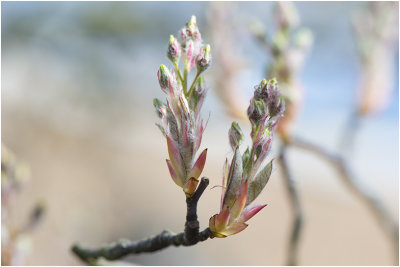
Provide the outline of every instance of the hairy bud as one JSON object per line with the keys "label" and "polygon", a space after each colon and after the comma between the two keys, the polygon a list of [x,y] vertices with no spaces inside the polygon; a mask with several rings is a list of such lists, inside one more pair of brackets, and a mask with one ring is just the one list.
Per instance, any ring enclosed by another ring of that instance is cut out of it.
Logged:
{"label": "hairy bud", "polygon": [[234,150],[242,144],[244,137],[243,133],[238,123],[233,121],[230,129],[229,132],[229,141],[232,148],[232,150]]}
{"label": "hairy bud", "polygon": [[206,45],[200,55],[198,56],[197,61],[197,69],[199,73],[200,73],[206,70],[209,66],[211,62],[211,50],[210,45]]}
{"label": "hairy bud", "polygon": [[172,75],[171,73],[165,65],[161,64],[158,73],[158,78],[160,86],[162,89],[167,90],[169,87],[169,81],[172,77]]}
{"label": "hairy bud", "polygon": [[169,43],[167,53],[167,55],[171,62],[176,63],[179,61],[181,54],[181,48],[179,43],[177,39],[172,35],[170,35]]}
{"label": "hairy bud", "polygon": [[264,118],[266,112],[265,110],[265,106],[262,100],[258,100],[252,99],[251,98],[250,105],[248,108],[247,112],[249,120],[254,124],[256,124],[260,122],[262,118]]}

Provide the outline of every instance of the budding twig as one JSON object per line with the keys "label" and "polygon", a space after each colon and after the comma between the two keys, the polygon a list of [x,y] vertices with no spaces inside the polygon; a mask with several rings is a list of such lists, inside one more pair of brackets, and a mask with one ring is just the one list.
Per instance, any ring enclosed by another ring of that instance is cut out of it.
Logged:
{"label": "budding twig", "polygon": [[95,249],[90,249],[75,245],[72,248],[72,252],[76,255],[83,261],[91,265],[95,265],[100,257],[109,260],[116,260],[131,254],[136,254],[148,252],[153,252],[161,250],[170,246],[191,246],[208,239],[208,238],[212,238],[209,227],[199,233],[199,223],[197,217],[197,204],[201,196],[209,183],[208,179],[203,177],[197,189],[194,194],[186,199],[187,207],[187,214],[184,232],[177,234],[167,230],[163,231],[158,235],[137,241],[132,241],[122,240],[116,243],[103,247]]}

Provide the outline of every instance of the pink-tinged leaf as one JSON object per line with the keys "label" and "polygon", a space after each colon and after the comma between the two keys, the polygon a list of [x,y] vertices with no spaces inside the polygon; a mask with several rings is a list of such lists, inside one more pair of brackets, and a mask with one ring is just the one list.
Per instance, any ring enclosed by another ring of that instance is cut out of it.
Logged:
{"label": "pink-tinged leaf", "polygon": [[227,206],[232,207],[235,202],[237,197],[237,193],[241,183],[242,179],[242,175],[243,171],[242,166],[242,161],[239,150],[237,149],[236,149],[232,160],[228,176],[227,187],[223,201],[224,205],[229,205]]}
{"label": "pink-tinged leaf", "polygon": [[237,224],[233,226],[231,226],[227,229],[220,233],[226,236],[228,236],[236,234],[242,231],[248,227],[248,225],[244,223],[240,224]]}
{"label": "pink-tinged leaf", "polygon": [[215,228],[217,232],[223,232],[226,227],[229,221],[230,217],[230,211],[228,206],[225,206],[217,216],[216,215],[215,222]]}
{"label": "pink-tinged leaf", "polygon": [[244,207],[245,207],[247,195],[248,185],[248,181],[244,181],[241,185],[239,189],[239,190],[236,201],[235,202],[231,209],[231,211],[232,219],[237,218],[241,213]]}
{"label": "pink-tinged leaf", "polygon": [[183,186],[183,182],[179,176],[178,176],[171,163],[171,161],[167,159],[168,160],[166,160],[169,171],[171,176],[173,180],[177,185],[181,187]]}
{"label": "pink-tinged leaf", "polygon": [[200,175],[203,170],[206,161],[207,151],[209,149],[204,149],[202,153],[201,153],[193,167],[190,172],[189,177],[194,177],[197,179]]}
{"label": "pink-tinged leaf", "polygon": [[169,102],[170,101],[167,101],[167,105],[166,122],[168,131],[167,132],[173,140],[177,140],[179,139],[178,134],[178,123],[177,121],[174,113]]}
{"label": "pink-tinged leaf", "polygon": [[176,144],[168,134],[167,137],[167,143],[169,156],[173,167],[176,172],[178,176],[183,177],[184,171],[183,161],[180,153],[178,148]]}
{"label": "pink-tinged leaf", "polygon": [[193,177],[191,177],[191,178],[187,180],[183,187],[183,190],[189,197],[193,195],[193,194],[196,190],[197,186],[199,182],[198,180]]}
{"label": "pink-tinged leaf", "polygon": [[244,209],[240,218],[240,221],[246,222],[247,221],[250,219],[266,206],[268,205],[258,205],[251,207],[247,207]]}
{"label": "pink-tinged leaf", "polygon": [[273,160],[272,160],[253,178],[251,178],[249,186],[247,199],[246,206],[250,204],[262,191],[265,187],[267,183],[268,182],[272,172]]}
{"label": "pink-tinged leaf", "polygon": [[203,127],[203,121],[201,121],[200,124],[201,125],[197,127],[195,133],[197,139],[196,141],[195,150],[196,152],[199,148],[201,144],[202,136],[204,130]]}
{"label": "pink-tinged leaf", "polygon": [[171,74],[168,80],[169,93],[171,97],[172,96],[176,97],[177,93],[179,93],[179,88],[177,82],[176,77],[174,72],[171,72]]}

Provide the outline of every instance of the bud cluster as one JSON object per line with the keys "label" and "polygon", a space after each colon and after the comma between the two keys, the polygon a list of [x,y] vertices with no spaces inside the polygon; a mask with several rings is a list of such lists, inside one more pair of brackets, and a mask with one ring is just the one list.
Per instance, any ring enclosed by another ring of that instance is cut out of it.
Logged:
{"label": "bud cluster", "polygon": [[235,234],[243,230],[248,226],[245,222],[251,218],[267,205],[261,205],[249,206],[261,192],[268,182],[272,169],[272,159],[267,165],[262,168],[261,167],[265,160],[268,153],[274,130],[285,109],[284,102],[278,90],[276,79],[264,80],[255,89],[254,96],[251,100],[248,110],[248,116],[252,126],[251,139],[252,137],[252,144],[251,148],[248,147],[241,156],[239,149],[244,137],[242,131],[237,123],[233,121],[229,134],[229,139],[234,155],[230,165],[226,159],[223,171],[222,194],[221,200],[220,213],[210,218],[209,224],[210,230],[214,237],[224,237]]}
{"label": "bud cluster", "polygon": [[[196,159],[196,154],[200,146],[204,129],[203,121],[200,117],[200,112],[206,91],[203,78],[199,75],[207,69],[211,61],[211,53],[209,45],[202,47],[202,39],[196,23],[196,19],[193,15],[190,20],[181,31],[180,40],[171,35],[167,50],[167,56],[174,66],[174,70],[169,70],[165,65],[161,65],[158,74],[158,78],[161,89],[166,95],[166,102],[155,99],[153,103],[157,114],[161,120],[161,124],[157,124],[167,141],[169,157],[167,164],[171,177],[178,186],[182,187],[187,196],[191,196],[195,191],[199,181],[198,179],[203,169],[206,159],[207,149],[204,149]],[[197,68],[197,74],[188,89],[188,75],[195,65]],[[183,65],[183,75],[180,70],[179,65],[181,58]]]}

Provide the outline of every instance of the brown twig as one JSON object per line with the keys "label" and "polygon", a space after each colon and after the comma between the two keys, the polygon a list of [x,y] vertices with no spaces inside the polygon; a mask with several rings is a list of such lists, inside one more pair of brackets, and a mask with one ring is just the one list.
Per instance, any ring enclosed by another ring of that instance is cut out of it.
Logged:
{"label": "brown twig", "polygon": [[200,198],[209,183],[208,179],[203,177],[195,193],[190,197],[186,197],[187,209],[187,214],[184,232],[177,234],[167,230],[162,231],[160,234],[149,238],[137,241],[129,241],[123,240],[105,247],[94,249],[87,249],[75,244],[72,248],[72,251],[83,261],[89,264],[96,264],[97,259],[102,258],[109,260],[116,260],[121,258],[130,254],[137,254],[145,252],[153,252],[161,250],[170,246],[191,246],[212,237],[209,228],[207,228],[201,232],[199,232],[199,223],[197,217],[197,205]]}
{"label": "brown twig", "polygon": [[354,149],[354,147],[356,136],[360,127],[362,117],[360,115],[357,111],[353,111],[349,116],[343,130],[341,137],[339,141],[339,148],[341,152],[342,150],[343,155],[347,156],[347,157],[351,155]]}

